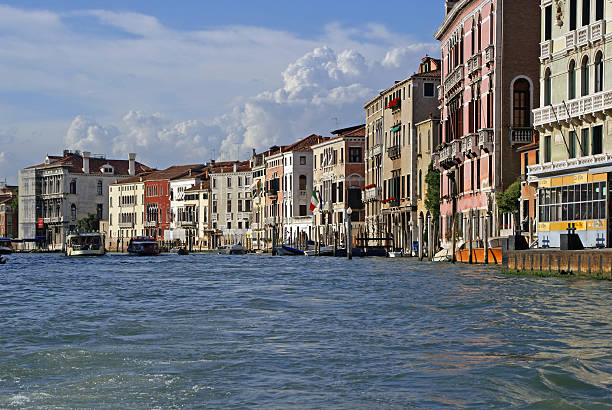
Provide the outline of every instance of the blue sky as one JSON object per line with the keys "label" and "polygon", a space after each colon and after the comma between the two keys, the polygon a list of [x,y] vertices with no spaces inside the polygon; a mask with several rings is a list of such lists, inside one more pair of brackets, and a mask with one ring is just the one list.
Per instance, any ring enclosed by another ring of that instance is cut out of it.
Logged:
{"label": "blue sky", "polygon": [[370,1],[219,1],[62,1],[0,1],[0,76],[6,81],[0,82],[0,175],[15,183],[18,168],[41,162],[46,153],[56,153],[67,147],[122,158],[135,151],[139,160],[155,167],[206,161],[212,158],[245,158],[252,149],[262,150],[274,144],[289,143],[312,133],[327,135],[332,128],[363,122],[363,103],[378,91],[413,73],[424,54],[439,56],[439,45],[431,36],[442,20],[443,1],[386,1],[383,8]]}

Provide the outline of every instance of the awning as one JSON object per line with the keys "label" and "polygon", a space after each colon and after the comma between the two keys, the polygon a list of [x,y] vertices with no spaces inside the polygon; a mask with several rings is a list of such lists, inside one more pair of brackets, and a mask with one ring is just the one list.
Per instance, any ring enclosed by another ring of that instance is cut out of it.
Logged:
{"label": "awning", "polygon": [[400,130],[401,126],[401,124],[396,125],[395,127],[391,128],[390,132],[398,132]]}

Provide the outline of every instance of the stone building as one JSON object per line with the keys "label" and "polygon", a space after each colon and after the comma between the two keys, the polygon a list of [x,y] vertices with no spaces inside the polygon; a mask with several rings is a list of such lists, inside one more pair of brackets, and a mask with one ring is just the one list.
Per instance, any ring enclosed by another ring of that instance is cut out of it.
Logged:
{"label": "stone building", "polygon": [[610,116],[612,105],[612,83],[605,80],[612,75],[612,39],[607,33],[607,21],[612,18],[612,3],[604,0],[568,0],[562,1],[540,0],[538,16],[541,20],[539,47],[540,108],[534,110],[534,124],[539,133],[539,164],[528,166],[528,178],[530,185],[537,189],[537,224],[538,246],[556,247],[560,246],[560,234],[565,233],[569,225],[575,227],[584,245],[588,247],[609,247],[611,242],[609,186],[612,175],[612,120]]}
{"label": "stone building", "polygon": [[396,248],[407,250],[416,239],[417,197],[413,194],[418,178],[416,141],[416,124],[438,113],[438,100],[437,91],[440,84],[440,60],[425,56],[422,60],[417,73],[395,84],[367,102],[364,106],[366,114],[366,184],[363,197],[366,204],[366,228],[369,236],[390,238]]}
{"label": "stone building", "polygon": [[321,143],[312,146],[313,154],[313,186],[322,202],[313,212],[315,238],[324,243],[331,244],[336,237],[339,243],[345,244],[346,227],[346,211],[349,207],[353,210],[351,215],[353,238],[365,229],[365,211],[361,196],[365,184],[364,153],[365,124],[332,131],[335,136]]}
{"label": "stone building", "polygon": [[534,0],[446,1],[446,16],[434,36],[441,42],[442,62],[442,83],[439,94],[441,103],[442,143],[436,153],[442,173],[441,190],[441,230],[443,239],[451,241],[454,224],[457,237],[467,239],[463,233],[472,231],[474,238],[483,238],[485,226],[489,227],[489,236],[499,236],[502,217],[498,212],[496,193],[506,189],[520,177],[520,157],[515,148],[532,142],[533,120],[531,109],[538,105],[539,97],[538,87],[540,22],[539,4]]}
{"label": "stone building", "polygon": [[[88,152],[69,151],[65,150],[62,156],[46,156],[44,163],[25,168],[19,172],[19,238],[26,240],[36,239],[51,249],[62,249],[67,234],[75,229],[77,221],[91,214],[97,215],[101,221],[109,218],[109,185],[120,179],[126,179],[137,174],[152,170],[148,167],[135,161],[136,155],[131,153],[128,160],[115,160],[107,159],[103,156],[93,156]],[[30,241],[23,245],[29,247],[34,246]]]}

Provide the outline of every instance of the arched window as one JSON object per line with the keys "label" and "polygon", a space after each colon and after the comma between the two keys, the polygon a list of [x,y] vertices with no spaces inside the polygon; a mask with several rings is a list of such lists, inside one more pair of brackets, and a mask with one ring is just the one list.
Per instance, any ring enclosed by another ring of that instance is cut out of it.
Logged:
{"label": "arched window", "polygon": [[576,65],[574,60],[571,60],[569,65],[568,74],[568,99],[575,99],[576,97]]}
{"label": "arched window", "polygon": [[77,209],[75,204],[71,204],[71,218],[72,220],[76,220],[77,218]]}
{"label": "arched window", "polygon": [[306,175],[300,175],[299,178],[299,188],[301,191],[305,191],[307,188],[306,189],[307,183],[307,179]]}
{"label": "arched window", "polygon": [[589,57],[585,56],[582,61],[581,68],[581,96],[585,96],[589,94],[589,75],[588,58]]}
{"label": "arched window", "polygon": [[552,90],[551,77],[551,72],[549,68],[547,68],[545,72],[544,81],[544,106],[547,106],[551,104],[551,94]]}
{"label": "arched window", "polygon": [[100,180],[98,180],[97,183],[97,194],[99,195],[103,195],[103,182]]}
{"label": "arched window", "polygon": [[531,110],[530,103],[530,84],[526,79],[522,78],[515,81],[513,87],[513,125],[516,127],[529,127],[531,124],[531,119],[530,114]]}
{"label": "arched window", "polygon": [[603,63],[602,53],[601,51],[596,54],[595,60],[595,85],[594,92],[601,92],[603,89],[603,85],[604,79],[603,74],[604,70]]}

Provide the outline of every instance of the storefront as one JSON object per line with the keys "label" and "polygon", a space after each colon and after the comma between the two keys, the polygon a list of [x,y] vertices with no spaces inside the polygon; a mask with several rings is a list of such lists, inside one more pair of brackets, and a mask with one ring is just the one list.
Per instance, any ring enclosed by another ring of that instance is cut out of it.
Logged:
{"label": "storefront", "polygon": [[543,179],[538,180],[538,237],[539,247],[560,247],[560,235],[567,232],[568,227],[575,228],[585,247],[609,247],[610,239],[608,218],[610,214],[609,210],[610,204],[608,200],[607,190],[609,186],[609,173],[590,174],[586,173]]}

